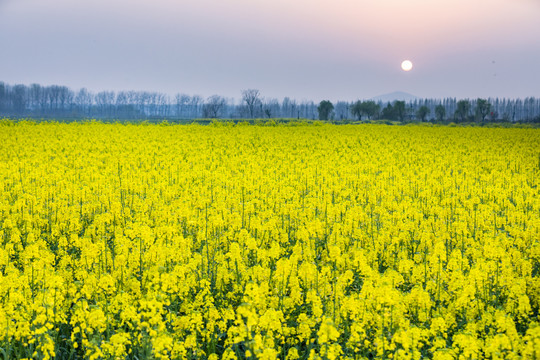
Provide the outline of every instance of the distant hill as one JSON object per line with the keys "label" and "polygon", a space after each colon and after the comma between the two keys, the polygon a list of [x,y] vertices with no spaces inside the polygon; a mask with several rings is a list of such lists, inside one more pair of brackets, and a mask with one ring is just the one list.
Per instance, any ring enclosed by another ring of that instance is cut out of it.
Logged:
{"label": "distant hill", "polygon": [[392,102],[398,100],[409,102],[410,101],[415,101],[413,100],[418,99],[420,98],[416,96],[405,92],[398,91],[390,93],[381,95],[372,98],[369,100],[373,100],[377,102],[380,101],[384,103],[385,102]]}

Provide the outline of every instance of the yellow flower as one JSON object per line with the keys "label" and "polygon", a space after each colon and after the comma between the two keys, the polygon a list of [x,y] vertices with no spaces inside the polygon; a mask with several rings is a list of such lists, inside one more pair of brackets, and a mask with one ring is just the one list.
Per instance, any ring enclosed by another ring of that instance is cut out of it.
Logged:
{"label": "yellow flower", "polygon": [[417,359],[424,355],[435,359],[491,357],[508,359],[540,357],[536,314],[540,306],[540,282],[537,275],[540,258],[540,209],[538,165],[538,129],[469,127],[342,125],[299,123],[271,126],[159,126],[128,124],[33,122],[0,120],[0,260],[0,344],[7,357],[46,358],[62,357],[63,352],[87,358],[121,359],[129,357],[233,359],[250,355],[254,358],[374,358]]}

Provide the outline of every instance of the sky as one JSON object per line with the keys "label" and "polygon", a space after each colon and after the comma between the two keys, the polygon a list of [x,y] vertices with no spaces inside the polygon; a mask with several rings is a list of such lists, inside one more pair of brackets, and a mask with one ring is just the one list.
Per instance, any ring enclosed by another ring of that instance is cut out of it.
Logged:
{"label": "sky", "polygon": [[[75,90],[84,87],[92,91],[113,90],[142,90],[162,92],[171,95],[182,93],[207,97],[215,94],[239,100],[243,89],[258,89],[263,97],[281,99],[286,96],[299,100],[353,101],[396,91],[403,91],[423,98],[540,97],[540,0],[151,0],[0,0],[0,81],[10,84],[66,85]],[[414,67],[410,72],[401,71],[400,64],[406,59],[412,60]]]}

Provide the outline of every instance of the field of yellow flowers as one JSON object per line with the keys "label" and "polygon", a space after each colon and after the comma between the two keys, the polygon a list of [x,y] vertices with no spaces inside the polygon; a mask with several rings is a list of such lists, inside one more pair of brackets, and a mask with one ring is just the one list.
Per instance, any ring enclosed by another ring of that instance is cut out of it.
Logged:
{"label": "field of yellow flowers", "polygon": [[540,359],[540,131],[536,129],[466,128],[374,125],[226,126],[14,122],[3,120],[0,125],[0,357],[54,359],[423,359]]}

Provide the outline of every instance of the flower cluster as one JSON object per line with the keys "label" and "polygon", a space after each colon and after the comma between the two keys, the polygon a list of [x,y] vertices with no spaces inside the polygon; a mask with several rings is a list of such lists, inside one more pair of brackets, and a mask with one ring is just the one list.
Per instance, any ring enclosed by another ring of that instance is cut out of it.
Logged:
{"label": "flower cluster", "polygon": [[497,359],[540,358],[540,132],[535,129],[504,129],[366,125],[236,126],[102,124],[98,122],[64,123],[0,122],[0,352],[5,358],[170,359]]}

